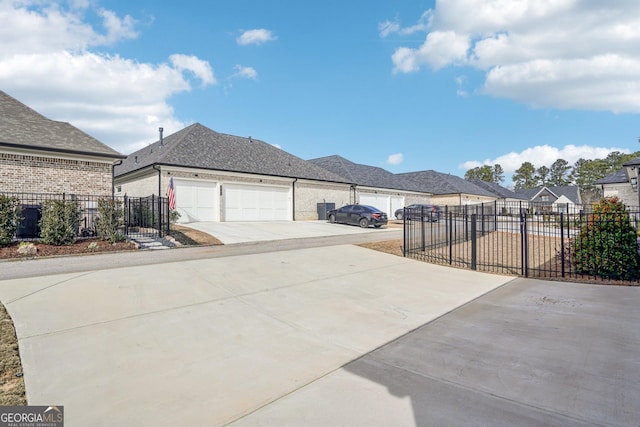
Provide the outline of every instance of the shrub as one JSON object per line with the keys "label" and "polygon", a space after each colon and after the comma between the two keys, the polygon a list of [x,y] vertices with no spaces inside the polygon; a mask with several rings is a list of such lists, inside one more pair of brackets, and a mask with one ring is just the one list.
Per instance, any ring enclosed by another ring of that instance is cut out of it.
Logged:
{"label": "shrub", "polygon": [[573,242],[573,263],[576,273],[602,277],[602,278],[622,280],[637,280],[640,276],[640,256],[638,252],[637,234],[624,204],[615,197],[609,197],[601,200],[593,205],[593,212],[589,215],[586,224],[582,226],[580,232]]}
{"label": "shrub", "polygon": [[12,240],[15,234],[21,219],[21,211],[20,202],[17,197],[13,196],[0,195],[0,247],[8,245]]}
{"label": "shrub", "polygon": [[40,235],[40,242],[47,244],[60,245],[71,244],[75,242],[80,222],[80,209],[78,203],[74,201],[60,200],[46,200],[41,204]]}
{"label": "shrub", "polygon": [[103,198],[98,200],[98,216],[95,224],[98,237],[112,244],[125,238],[119,231],[120,227],[124,224],[124,213],[121,201],[115,200],[108,198]]}

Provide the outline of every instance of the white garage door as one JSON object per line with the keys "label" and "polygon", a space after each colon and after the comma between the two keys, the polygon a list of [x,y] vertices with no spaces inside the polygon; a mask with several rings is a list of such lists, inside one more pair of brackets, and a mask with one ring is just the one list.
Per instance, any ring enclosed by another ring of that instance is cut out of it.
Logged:
{"label": "white garage door", "polygon": [[227,184],[223,185],[224,201],[224,221],[258,221],[289,220],[289,187],[254,186],[248,185]]}
{"label": "white garage door", "polygon": [[405,200],[403,196],[391,196],[391,207],[390,211],[387,215],[391,218],[394,218],[395,212],[396,210],[401,209],[405,206]]}
{"label": "white garage door", "polygon": [[367,205],[372,206],[384,212],[389,216],[393,213],[389,214],[390,202],[390,196],[385,195],[371,194],[360,194],[359,198],[360,202],[359,203],[363,205]]}
{"label": "white garage door", "polygon": [[212,182],[174,179],[174,183],[176,199],[176,209],[181,215],[179,222],[210,221],[215,221],[216,205],[216,183]]}

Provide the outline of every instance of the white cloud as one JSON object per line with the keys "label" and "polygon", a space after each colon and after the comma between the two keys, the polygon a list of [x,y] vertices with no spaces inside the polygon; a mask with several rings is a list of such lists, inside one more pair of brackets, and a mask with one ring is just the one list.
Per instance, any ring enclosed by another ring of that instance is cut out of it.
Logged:
{"label": "white cloud", "polygon": [[175,68],[180,71],[191,71],[195,76],[201,80],[204,85],[215,84],[216,82],[213,71],[209,63],[206,61],[201,60],[194,56],[191,56],[179,54],[170,55],[170,61]]}
{"label": "white cloud", "polygon": [[528,148],[518,153],[512,152],[501,155],[494,159],[487,159],[483,161],[475,160],[467,161],[458,166],[461,170],[466,171],[473,168],[485,165],[492,166],[496,164],[501,165],[505,173],[505,178],[509,180],[515,171],[521,167],[522,163],[526,162],[530,162],[537,168],[543,166],[550,167],[557,159],[564,159],[571,165],[581,158],[586,159],[602,159],[612,152],[617,151],[623,153],[630,153],[628,149],[612,147],[594,147],[585,145],[579,146],[570,144],[560,148],[544,145]]}
{"label": "white cloud", "polygon": [[143,147],[158,137],[157,127],[163,126],[167,135],[185,126],[175,115],[167,100],[175,94],[191,90],[192,82],[197,81],[206,86],[217,83],[209,63],[196,57],[179,54],[172,55],[167,63],[141,63],[134,60],[99,52],[98,47],[137,37],[136,20],[128,16],[119,17],[111,11],[100,9],[93,11],[103,19],[98,29],[85,22],[84,14],[91,2],[75,1],[71,9],[65,9],[58,2],[43,0],[0,1],[0,80],[0,89],[53,120],[67,121],[124,154]]}
{"label": "white cloud", "polygon": [[249,45],[253,44],[258,45],[262,44],[266,42],[275,40],[278,38],[270,30],[262,29],[253,29],[244,31],[235,41],[240,45]]}
{"label": "white cloud", "polygon": [[252,80],[256,80],[258,75],[256,70],[252,67],[244,66],[238,64],[234,68],[236,71],[233,77],[238,77],[247,78]]}
{"label": "white cloud", "polygon": [[639,113],[640,109],[640,84],[637,78],[640,65],[640,2],[630,1],[603,2],[568,0],[451,0],[436,3],[435,8],[422,15],[415,26],[400,29],[398,18],[379,30],[385,29],[385,34],[426,31],[424,43],[417,48],[402,46],[397,48],[392,57],[394,73],[415,72],[426,66],[434,70],[449,66],[472,67],[486,72],[486,80],[480,91],[488,95],[513,99],[524,104],[539,107]]}
{"label": "white cloud", "polygon": [[402,163],[404,159],[403,158],[403,154],[401,153],[395,153],[397,154],[392,154],[388,156],[386,163],[392,165],[398,165]]}

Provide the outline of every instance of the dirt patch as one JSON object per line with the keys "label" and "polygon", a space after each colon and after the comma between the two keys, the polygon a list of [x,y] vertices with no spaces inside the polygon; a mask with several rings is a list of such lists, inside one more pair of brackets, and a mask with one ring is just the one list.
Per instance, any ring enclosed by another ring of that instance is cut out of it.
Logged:
{"label": "dirt patch", "polygon": [[170,235],[180,244],[189,246],[196,245],[210,246],[213,245],[220,245],[224,244],[220,240],[209,234],[187,227],[175,224],[171,226]]}
{"label": "dirt patch", "polygon": [[20,357],[16,335],[13,323],[4,306],[0,303],[0,406],[15,405],[27,405]]}
{"label": "dirt patch", "polygon": [[382,241],[374,242],[370,242],[359,244],[359,246],[391,254],[403,257],[403,239],[395,239],[397,240]]}

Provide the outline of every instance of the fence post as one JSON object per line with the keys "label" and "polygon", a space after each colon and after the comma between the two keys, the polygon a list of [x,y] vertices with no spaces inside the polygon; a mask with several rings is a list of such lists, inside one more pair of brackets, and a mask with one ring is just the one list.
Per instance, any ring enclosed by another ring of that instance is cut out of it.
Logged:
{"label": "fence post", "polygon": [[452,262],[453,254],[452,255],[453,249],[453,212],[449,212],[449,259],[449,263],[451,266]]}
{"label": "fence post", "polygon": [[471,214],[471,269],[476,271],[477,267],[477,223],[476,225],[477,218],[477,214]]}
{"label": "fence post", "polygon": [[424,253],[426,249],[425,227],[424,214],[424,206],[421,206],[420,224],[421,226],[421,242],[422,252]]}
{"label": "fence post", "polygon": [[528,246],[527,223],[527,217],[526,213],[521,213],[521,227],[520,227],[522,239],[522,273],[523,277],[528,277]]}
{"label": "fence post", "polygon": [[562,211],[560,214],[560,221],[561,253],[561,277],[565,278],[565,257],[564,236],[564,215]]}
{"label": "fence post", "polygon": [[407,225],[406,214],[406,208],[403,208],[403,232],[404,236],[403,241],[403,256],[407,257],[407,249],[409,234]]}

